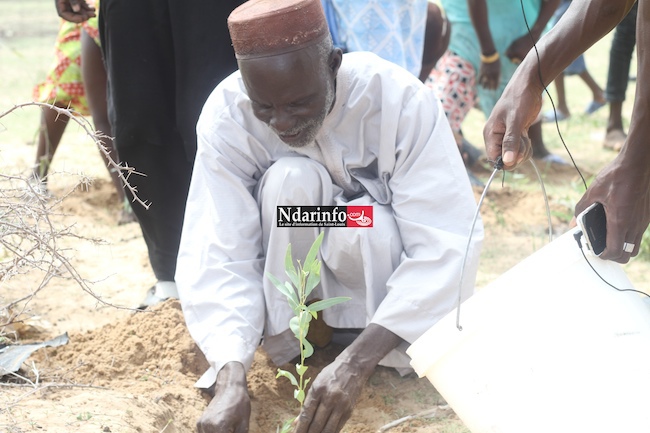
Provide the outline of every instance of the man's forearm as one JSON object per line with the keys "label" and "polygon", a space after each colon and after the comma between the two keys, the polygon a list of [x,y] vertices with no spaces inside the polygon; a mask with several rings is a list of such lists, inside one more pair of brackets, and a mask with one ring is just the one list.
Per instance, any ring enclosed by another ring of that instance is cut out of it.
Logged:
{"label": "man's forearm", "polygon": [[246,371],[243,365],[239,362],[232,361],[225,364],[219,372],[218,371],[215,387],[218,388],[222,386],[238,386],[247,387]]}
{"label": "man's forearm", "polygon": [[[537,56],[527,56],[525,60],[520,67],[517,75],[526,75],[529,82],[533,85],[539,86],[540,91],[549,84],[576,58],[583,53],[612,29],[623,19],[632,6],[634,2],[630,0],[573,0],[572,4],[559,22],[545,35],[537,42],[537,51],[539,55],[539,64]],[[539,73],[540,69],[543,82],[539,82]]]}
{"label": "man's forearm", "polygon": [[371,375],[372,371],[387,354],[401,343],[403,339],[387,329],[379,325],[371,323],[355,340],[339,357],[344,361],[347,361],[362,368],[367,375]]}
{"label": "man's forearm", "polygon": [[[650,146],[647,141],[650,134],[650,83],[645,80],[637,80],[635,97],[628,137],[619,157],[623,160],[626,166],[632,169],[640,176],[650,177]],[[650,55],[648,51],[650,47],[650,28],[645,24],[650,22],[650,5],[641,0],[638,7],[637,26],[637,66],[638,70],[637,76],[644,77],[650,69]]]}

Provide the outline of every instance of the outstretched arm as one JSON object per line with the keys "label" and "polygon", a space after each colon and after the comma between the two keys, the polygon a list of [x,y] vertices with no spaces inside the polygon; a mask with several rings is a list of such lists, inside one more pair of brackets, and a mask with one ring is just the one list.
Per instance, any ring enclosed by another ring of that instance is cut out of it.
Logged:
{"label": "outstretched arm", "polygon": [[[527,56],[509,83],[487,122],[484,131],[487,156],[493,160],[502,155],[505,169],[513,169],[530,156],[530,144],[526,137],[528,129],[535,119],[541,106],[541,94],[544,88],[578,55],[587,49],[625,17],[634,2],[630,0],[574,0],[564,16],[548,34],[543,37],[538,45],[540,60],[539,65],[536,56]],[[578,203],[575,210],[576,215],[593,203],[598,202],[604,205],[607,218],[607,245],[601,257],[623,263],[638,253],[642,236],[650,221],[650,152],[646,138],[650,133],[650,110],[647,105],[650,95],[650,84],[641,80],[637,84],[635,100],[628,138],[619,155],[601,171]],[[650,61],[647,50],[650,45],[650,31],[644,24],[650,21],[650,10],[645,1],[639,3],[637,34],[638,69],[641,73],[650,70]],[[623,243],[634,244],[632,251],[623,251]]]}
{"label": "outstretched arm", "polygon": [[527,135],[528,129],[535,120],[540,110],[544,88],[577,57],[607,33],[622,20],[634,3],[634,0],[574,0],[563,17],[537,44],[537,51],[540,57],[530,55],[525,57],[510,81],[488,120],[484,129],[484,136],[488,160],[495,160],[502,155],[505,169],[513,169],[532,155]]}
{"label": "outstretched arm", "polygon": [[95,9],[88,5],[85,0],[55,0],[55,5],[58,15],[65,20],[75,23],[81,23],[95,16]]}
{"label": "outstretched arm", "polygon": [[349,418],[364,385],[378,364],[387,354],[401,343],[402,339],[382,326],[371,323],[341,354],[316,377],[308,393],[302,410],[297,419],[295,433],[339,432]]}

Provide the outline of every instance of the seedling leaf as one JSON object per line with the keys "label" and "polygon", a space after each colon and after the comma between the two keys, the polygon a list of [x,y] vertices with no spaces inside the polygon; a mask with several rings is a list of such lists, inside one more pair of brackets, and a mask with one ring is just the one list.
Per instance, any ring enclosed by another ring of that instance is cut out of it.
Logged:
{"label": "seedling leaf", "polygon": [[295,418],[290,419],[284,422],[281,428],[276,429],[276,433],[288,433],[292,430],[293,426],[293,421],[294,423]]}
{"label": "seedling leaf", "polygon": [[299,313],[300,309],[299,305],[294,299],[290,298],[287,299],[290,307],[294,313],[294,315],[300,314]]}
{"label": "seedling leaf", "polygon": [[285,255],[285,272],[288,277],[295,287],[300,287],[300,281],[295,267],[293,261],[291,248],[291,244],[289,244]]}
{"label": "seedling leaf", "polygon": [[307,339],[303,339],[303,351],[304,357],[305,359],[310,357],[314,353],[314,349]]}
{"label": "seedling leaf", "polygon": [[307,334],[309,329],[309,324],[312,318],[311,314],[308,311],[304,310],[300,312],[299,319],[299,326],[302,331],[302,335],[303,339]]}
{"label": "seedling leaf", "polygon": [[290,320],[289,324],[290,328],[296,337],[296,338],[300,339],[300,330],[301,330],[299,317],[297,316],[293,316]]}
{"label": "seedling leaf", "polygon": [[296,371],[298,375],[302,376],[307,371],[308,367],[309,366],[303,365],[302,365],[299,363],[297,363],[296,366]]}
{"label": "seedling leaf", "polygon": [[265,275],[281,293],[285,295],[288,299],[292,299],[296,304],[299,303],[298,297],[293,287],[288,283],[281,282],[280,280],[273,275],[267,272]]}
{"label": "seedling leaf", "polygon": [[307,280],[305,288],[305,296],[309,296],[315,287],[319,284],[320,280],[320,265],[316,266],[311,267],[313,268],[318,268],[318,269],[310,271]]}
{"label": "seedling leaf", "polygon": [[311,269],[313,263],[316,258],[321,244],[324,236],[324,232],[321,232],[312,245],[306,257],[304,262],[303,269]]}
{"label": "seedling leaf", "polygon": [[332,306],[340,303],[345,302],[351,299],[350,297],[335,297],[333,298],[329,298],[324,300],[320,300],[315,302],[311,304],[307,307],[310,312],[316,312],[321,311]]}
{"label": "seedling leaf", "polygon": [[301,405],[304,401],[305,397],[305,393],[303,389],[295,389],[294,392],[294,398],[299,401]]}
{"label": "seedling leaf", "polygon": [[275,378],[284,377],[290,380],[291,384],[296,387],[298,387],[298,382],[295,376],[290,372],[285,370],[279,369],[278,368],[278,372]]}

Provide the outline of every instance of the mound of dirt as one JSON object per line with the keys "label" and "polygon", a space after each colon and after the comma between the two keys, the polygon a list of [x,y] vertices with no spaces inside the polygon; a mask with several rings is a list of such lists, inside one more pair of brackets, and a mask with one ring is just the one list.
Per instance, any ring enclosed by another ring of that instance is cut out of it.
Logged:
{"label": "mound of dirt", "polygon": [[[70,335],[70,342],[64,346],[38,350],[31,360],[39,371],[21,371],[22,375],[46,385],[35,391],[13,389],[3,400],[12,407],[14,432],[34,425],[42,431],[59,432],[190,432],[210,399],[193,385],[207,367],[207,362],[187,332],[178,300],[169,300],[147,312],[133,313],[120,320],[97,329]],[[355,410],[345,429],[348,433],[370,433],[398,418],[441,406],[432,420],[416,419],[395,427],[390,431],[439,431],[432,423],[458,422],[453,412],[445,407],[442,399],[429,382],[414,375],[402,377],[392,369],[378,367],[366,386]],[[258,350],[248,378],[252,407],[250,433],[274,432],[283,421],[296,415],[299,410],[297,402],[292,398],[293,389],[287,379],[275,379],[277,369],[262,350]],[[308,360],[309,372],[313,377],[340,353],[342,346],[332,344],[319,350]],[[281,366],[290,371],[293,365]]]}

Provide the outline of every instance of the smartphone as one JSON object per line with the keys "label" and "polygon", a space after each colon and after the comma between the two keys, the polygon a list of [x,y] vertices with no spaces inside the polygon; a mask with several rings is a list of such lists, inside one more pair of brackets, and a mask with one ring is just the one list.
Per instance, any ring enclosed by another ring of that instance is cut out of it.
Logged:
{"label": "smartphone", "polygon": [[584,240],[588,250],[589,250],[596,256],[600,256],[606,247],[606,216],[604,206],[600,203],[594,203],[577,216],[577,223],[584,235]]}

